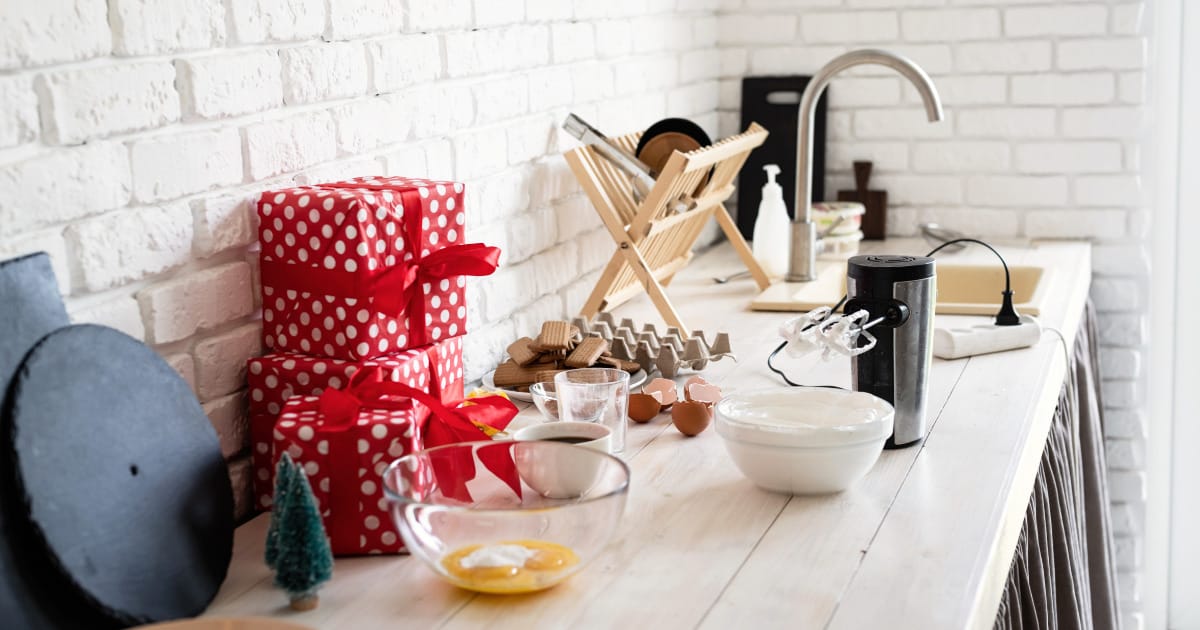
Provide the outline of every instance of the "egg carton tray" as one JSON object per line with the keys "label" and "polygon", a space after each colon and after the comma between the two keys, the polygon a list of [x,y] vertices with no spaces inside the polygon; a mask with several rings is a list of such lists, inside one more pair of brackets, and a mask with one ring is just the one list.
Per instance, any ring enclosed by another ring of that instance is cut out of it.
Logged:
{"label": "egg carton tray", "polygon": [[648,322],[639,330],[631,318],[624,318],[618,322],[611,312],[600,312],[590,321],[584,317],[575,317],[570,321],[584,336],[599,337],[608,342],[611,354],[618,359],[636,362],[648,374],[657,369],[663,377],[673,378],[684,369],[702,371],[710,362],[728,358],[737,360],[731,349],[729,333],[717,331],[710,345],[705,332],[697,330],[685,338],[679,328],[669,326],[665,334],[659,334],[656,327]]}

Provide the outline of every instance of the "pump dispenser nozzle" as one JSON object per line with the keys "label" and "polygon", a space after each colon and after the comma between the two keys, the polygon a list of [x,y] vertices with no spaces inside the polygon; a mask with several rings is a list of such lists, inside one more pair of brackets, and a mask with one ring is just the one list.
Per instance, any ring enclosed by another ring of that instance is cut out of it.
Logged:
{"label": "pump dispenser nozzle", "polygon": [[775,164],[766,164],[763,168],[767,175],[767,181],[762,190],[763,199],[772,201],[779,200],[782,204],[782,191],[781,187],[776,181],[776,177],[781,171],[780,167]]}

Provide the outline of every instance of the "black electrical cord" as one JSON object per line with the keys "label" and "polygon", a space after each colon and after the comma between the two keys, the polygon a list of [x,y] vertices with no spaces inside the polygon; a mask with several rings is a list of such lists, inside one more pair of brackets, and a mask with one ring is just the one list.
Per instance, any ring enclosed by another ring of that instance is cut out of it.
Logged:
{"label": "black electrical cord", "polygon": [[784,382],[790,386],[797,387],[813,387],[835,389],[845,390],[846,388],[834,385],[806,385],[794,382],[788,378],[786,374],[781,370],[773,365],[773,359],[786,347],[789,342],[784,340],[768,357],[767,364],[769,369],[774,372],[782,378]]}
{"label": "black electrical cord", "polygon": [[[768,356],[767,363],[769,369],[781,377],[788,386],[800,387],[805,385],[791,381],[785,373],[774,365],[773,361],[778,354],[786,347],[789,341],[784,341]],[[848,294],[845,294],[830,310],[831,314],[835,313],[848,301]],[[812,385],[808,387],[817,387],[837,389],[846,389],[841,387],[833,385]],[[809,327],[820,325],[821,321],[809,325]]]}
{"label": "black electrical cord", "polygon": [[1020,315],[1016,312],[1012,298],[1011,281],[1009,269],[1005,260],[993,247],[984,241],[972,238],[956,238],[942,243],[929,252],[925,257],[931,257],[940,250],[950,245],[961,243],[971,243],[980,245],[991,251],[1000,261],[1003,267],[1005,276],[1005,288],[1002,294],[1002,306],[995,319],[995,326],[1014,326],[1020,324]]}

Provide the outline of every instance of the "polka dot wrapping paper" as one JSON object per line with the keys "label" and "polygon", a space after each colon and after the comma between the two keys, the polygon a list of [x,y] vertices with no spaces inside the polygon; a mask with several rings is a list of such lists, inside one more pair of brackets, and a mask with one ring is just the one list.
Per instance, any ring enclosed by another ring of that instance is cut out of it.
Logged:
{"label": "polka dot wrapping paper", "polygon": [[328,387],[339,389],[346,385],[353,374],[362,369],[375,367],[388,370],[394,382],[406,384],[436,396],[446,405],[454,406],[463,400],[464,384],[461,338],[453,338],[429,345],[358,362],[309,356],[291,353],[277,353],[249,359],[247,370],[254,494],[257,507],[262,510],[270,510],[274,475],[273,428],[286,402],[294,396],[318,396]]}
{"label": "polka dot wrapping paper", "polygon": [[343,426],[322,415],[319,396],[302,396],[289,399],[273,429],[273,451],[279,455],[286,451],[304,470],[309,480],[335,555],[359,555],[403,552],[404,545],[392,524],[381,481],[384,469],[395,459],[419,450],[421,429],[429,414],[425,407],[411,400],[401,408],[362,408],[356,417]]}
{"label": "polka dot wrapping paper", "polygon": [[348,181],[264,192],[258,200],[261,281],[262,286],[264,346],[276,352],[290,352],[359,361],[465,334],[464,275],[488,275],[495,270],[499,255],[498,248],[463,243],[465,218],[462,183],[401,178],[361,178]]}

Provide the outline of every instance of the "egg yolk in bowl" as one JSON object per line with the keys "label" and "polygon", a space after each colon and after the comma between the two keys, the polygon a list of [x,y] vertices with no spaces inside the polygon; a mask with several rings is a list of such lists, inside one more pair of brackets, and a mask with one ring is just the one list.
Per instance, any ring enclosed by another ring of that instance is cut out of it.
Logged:
{"label": "egg yolk in bowl", "polygon": [[529,593],[551,587],[566,577],[567,569],[579,563],[579,558],[571,549],[556,543],[532,540],[517,540],[484,545],[478,544],[464,546],[447,554],[440,561],[452,582],[465,589],[486,593],[503,594]]}

